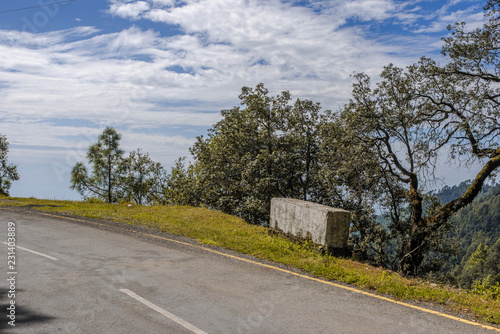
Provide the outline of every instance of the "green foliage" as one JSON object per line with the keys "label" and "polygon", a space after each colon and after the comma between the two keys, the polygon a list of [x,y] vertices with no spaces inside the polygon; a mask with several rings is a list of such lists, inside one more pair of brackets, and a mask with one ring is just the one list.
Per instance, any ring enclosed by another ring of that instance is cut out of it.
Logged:
{"label": "green foliage", "polygon": [[9,190],[13,181],[19,180],[19,175],[17,171],[17,166],[13,164],[8,164],[8,153],[9,151],[8,146],[9,144],[5,135],[0,135],[0,195],[7,196],[9,195]]}
{"label": "green foliage", "polygon": [[124,175],[120,178],[121,185],[124,190],[123,199],[132,200],[138,204],[165,204],[165,191],[167,184],[167,174],[161,164],[152,160],[148,153],[143,154],[141,149],[130,152],[129,157],[123,161],[123,165]]}
{"label": "green foliage", "polygon": [[293,106],[289,105],[290,95],[286,91],[275,97],[270,97],[263,84],[259,84],[255,89],[243,87],[240,97],[242,106],[221,111],[223,118],[209,130],[207,138],[200,137],[191,149],[195,162],[192,176],[200,190],[199,202],[208,207],[239,216],[252,223],[259,224],[267,224],[269,219],[270,199],[274,197],[292,197],[305,199],[312,196],[318,168],[318,129],[320,106],[310,101],[297,100]]}
{"label": "green foliage", "polygon": [[482,282],[479,280],[475,282],[472,286],[471,291],[471,293],[484,296],[489,299],[493,299],[495,300],[500,298],[500,283],[497,281],[493,286],[489,281],[489,277],[488,277]]}
{"label": "green foliage", "polygon": [[474,282],[480,281],[483,276],[484,270],[483,266],[486,259],[487,255],[488,248],[481,243],[476,250],[469,258],[463,270],[459,279],[460,285],[465,288],[470,288]]}
{"label": "green foliage", "polygon": [[197,181],[197,175],[195,171],[195,166],[189,164],[186,168],[185,157],[178,159],[175,163],[174,168],[173,166],[170,173],[166,178],[166,185],[164,191],[164,196],[163,200],[165,204],[172,205],[185,205],[196,206],[200,205],[199,195],[202,191]]}
{"label": "green foliage", "polygon": [[71,182],[71,189],[77,190],[85,198],[91,196],[99,198],[111,203],[115,203],[124,197],[124,191],[121,183],[124,175],[123,152],[119,147],[119,142],[122,136],[117,133],[115,129],[111,127],[107,127],[99,137],[97,143],[89,147],[87,155],[88,160],[92,167],[90,176],[84,164],[80,162],[73,166]]}
{"label": "green foliage", "polygon": [[481,243],[473,254],[470,256],[461,272],[459,279],[459,284],[465,288],[472,288],[473,293],[479,291],[478,289],[482,289],[482,292],[492,287],[492,293],[495,291],[500,291],[500,289],[493,287],[499,283],[500,283],[500,239],[498,239],[490,249]]}
{"label": "green foliage", "polygon": [[124,159],[124,153],[119,146],[121,136],[113,127],[107,127],[99,137],[97,143],[89,147],[87,155],[88,161],[93,166],[90,175],[85,165],[80,162],[75,165],[72,171],[71,188],[80,192],[84,198],[103,200],[109,203],[115,203],[127,201],[133,201],[138,204],[164,204],[167,175],[160,163],[154,162],[147,153],[142,153],[141,149],[130,152],[128,157]]}
{"label": "green foliage", "polygon": [[[387,204],[383,190],[389,187],[393,190],[392,194],[399,200],[403,198],[399,188],[395,187],[392,178],[384,178],[380,166],[372,150],[356,137],[354,128],[347,125],[343,118],[333,113],[329,112],[320,126],[320,147],[319,160],[321,166],[317,178],[321,180],[312,200],[324,204],[345,209],[351,212],[351,225],[350,243],[353,248],[353,253],[358,259],[367,260],[372,260],[381,265],[388,266],[390,261],[387,257],[386,249],[389,242],[389,236],[387,225],[382,227],[374,215],[376,206],[382,207]],[[398,215],[403,202],[398,202],[394,215]]]}
{"label": "green foliage", "polygon": [[[500,268],[495,266],[495,264],[500,264],[500,184],[486,186],[479,196],[468,206],[462,209],[452,216],[450,220],[451,229],[445,236],[443,240],[444,244],[455,244],[454,253],[444,259],[444,267],[432,270],[440,275],[442,279],[458,284],[465,288],[470,288],[474,280],[483,278],[490,274],[494,277],[500,272]],[[477,271],[479,267],[474,270],[466,269],[468,261],[481,244],[489,249],[492,254],[499,254],[489,257],[487,268],[491,268],[493,270],[486,272]],[[446,187],[435,195],[439,196],[449,197],[448,192],[454,193],[454,187]]]}

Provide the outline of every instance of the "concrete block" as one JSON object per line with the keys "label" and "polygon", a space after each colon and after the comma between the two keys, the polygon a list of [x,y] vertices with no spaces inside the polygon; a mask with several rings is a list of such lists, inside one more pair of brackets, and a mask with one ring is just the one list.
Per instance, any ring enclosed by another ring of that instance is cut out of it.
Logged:
{"label": "concrete block", "polygon": [[347,250],[350,219],[350,212],[345,210],[296,199],[284,198],[271,198],[270,225],[271,228],[298,237],[309,238],[315,243],[323,246],[336,255],[346,255],[345,250]]}

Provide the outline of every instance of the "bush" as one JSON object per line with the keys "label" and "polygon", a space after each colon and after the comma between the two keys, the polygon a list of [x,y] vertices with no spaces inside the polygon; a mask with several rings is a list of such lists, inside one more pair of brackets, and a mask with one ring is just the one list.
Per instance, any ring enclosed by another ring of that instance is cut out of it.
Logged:
{"label": "bush", "polygon": [[496,300],[500,299],[500,283],[498,282],[497,282],[493,285],[490,284],[490,276],[489,276],[482,281],[478,280],[474,282],[471,289],[471,293],[483,296],[489,299]]}

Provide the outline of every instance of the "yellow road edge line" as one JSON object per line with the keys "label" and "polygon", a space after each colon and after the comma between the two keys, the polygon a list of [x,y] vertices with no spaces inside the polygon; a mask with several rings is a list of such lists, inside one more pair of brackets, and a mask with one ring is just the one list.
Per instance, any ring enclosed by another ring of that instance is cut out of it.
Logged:
{"label": "yellow road edge line", "polygon": [[[201,246],[164,237],[115,226],[110,226],[113,228],[146,236],[168,241],[204,250],[213,253],[244,262],[271,269],[299,277],[339,288],[353,292],[407,307],[446,318],[493,331],[500,332],[498,328],[478,323],[443,313],[418,306],[395,300],[354,288],[317,278],[298,273],[285,269],[251,260],[228,254]],[[48,213],[41,211],[36,211],[43,215],[57,218],[77,221],[96,225],[109,227],[109,225],[76,218],[61,216]],[[19,212],[16,210],[9,210],[14,211]]]}

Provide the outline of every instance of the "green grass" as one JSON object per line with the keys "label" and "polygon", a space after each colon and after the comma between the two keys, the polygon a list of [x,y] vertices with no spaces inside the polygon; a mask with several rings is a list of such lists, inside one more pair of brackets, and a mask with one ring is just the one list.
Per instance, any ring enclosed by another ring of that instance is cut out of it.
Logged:
{"label": "green grass", "polygon": [[59,207],[42,206],[33,208],[40,211],[64,213],[91,218],[110,220],[126,224],[145,226],[156,230],[189,237],[197,240],[202,244],[213,245],[283,264],[306,271],[315,276],[355,285],[360,288],[398,299],[432,303],[441,305],[459,314],[470,316],[479,321],[500,325],[500,300],[490,299],[446,286],[434,284],[417,279],[408,279],[393,272],[348,259],[336,258],[321,254],[313,244],[296,244],[280,236],[269,236],[266,228],[248,224],[239,218],[207,209],[184,206],[144,206],[121,204],[109,204],[67,201],[61,201],[0,197],[0,206],[55,205]]}

